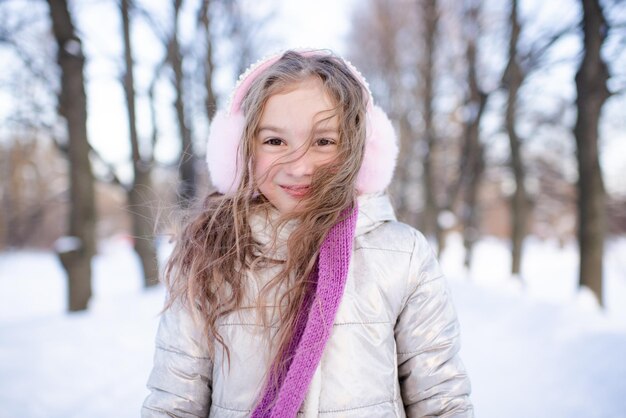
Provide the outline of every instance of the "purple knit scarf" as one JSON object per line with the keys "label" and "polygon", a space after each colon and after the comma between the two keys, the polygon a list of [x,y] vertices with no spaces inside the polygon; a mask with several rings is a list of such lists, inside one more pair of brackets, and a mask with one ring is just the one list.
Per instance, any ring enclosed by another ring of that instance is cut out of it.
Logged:
{"label": "purple knit scarf", "polygon": [[[332,227],[321,246],[317,265],[312,274],[312,279],[318,283],[315,292],[308,294],[298,315],[293,337],[288,348],[287,357],[292,359],[285,374],[278,376],[271,375],[251,418],[272,418],[295,417],[303,401],[315,371],[319,363],[325,346],[330,336],[338,308],[343,295],[350,261],[358,211],[356,203],[353,208],[348,209],[342,213],[342,220]],[[277,379],[278,385],[270,384]]]}

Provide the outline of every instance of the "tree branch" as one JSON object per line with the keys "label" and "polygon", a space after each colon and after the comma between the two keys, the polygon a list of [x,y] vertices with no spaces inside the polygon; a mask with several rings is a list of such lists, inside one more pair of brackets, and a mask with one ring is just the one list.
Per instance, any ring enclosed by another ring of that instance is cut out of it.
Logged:
{"label": "tree branch", "polygon": [[126,185],[120,180],[115,171],[115,166],[111,163],[107,162],[95,148],[89,143],[89,149],[92,156],[94,157],[107,169],[107,173],[109,177],[107,181],[119,186],[125,190],[128,191],[128,186]]}
{"label": "tree branch", "polygon": [[38,66],[35,62],[32,56],[28,55],[24,48],[22,47],[11,37],[4,36],[5,34],[0,34],[0,44],[4,44],[10,47],[11,49],[25,66],[28,71],[38,80],[44,83],[44,85],[54,85],[46,73],[42,68],[38,68]]}
{"label": "tree branch", "polygon": [[[521,63],[523,63],[524,71],[527,72],[539,66],[546,53],[549,51],[552,46],[566,35],[572,33],[577,29],[578,25],[566,26],[551,34],[547,35],[539,36],[537,40],[532,44],[530,50],[525,55],[521,57]],[[541,41],[545,39],[546,39],[542,45]]]}

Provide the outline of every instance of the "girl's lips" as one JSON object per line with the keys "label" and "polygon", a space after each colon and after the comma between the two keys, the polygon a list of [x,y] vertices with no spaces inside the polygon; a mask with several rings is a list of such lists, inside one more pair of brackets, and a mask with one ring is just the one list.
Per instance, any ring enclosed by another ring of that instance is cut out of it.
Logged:
{"label": "girl's lips", "polygon": [[305,196],[308,192],[310,187],[308,186],[293,186],[281,185],[280,187],[286,192],[293,197],[299,198]]}

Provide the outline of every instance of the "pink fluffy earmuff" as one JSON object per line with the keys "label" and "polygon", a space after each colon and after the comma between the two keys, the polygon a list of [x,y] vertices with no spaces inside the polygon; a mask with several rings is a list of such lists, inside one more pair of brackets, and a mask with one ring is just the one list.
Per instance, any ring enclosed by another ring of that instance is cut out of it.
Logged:
{"label": "pink fluffy earmuff", "polygon": [[[229,194],[235,191],[241,178],[241,164],[240,145],[243,135],[245,120],[241,106],[243,100],[253,81],[268,68],[280,59],[283,52],[257,62],[241,75],[232,95],[230,106],[217,112],[210,126],[207,148],[206,158],[212,183],[220,193]],[[366,114],[366,144],[363,162],[357,177],[356,187],[359,194],[383,192],[391,182],[397,158],[398,148],[395,131],[385,112],[379,107],[374,105],[372,96],[364,77],[348,62],[344,61],[369,94],[368,106]],[[306,54],[322,54],[322,51],[307,50],[298,52]]]}

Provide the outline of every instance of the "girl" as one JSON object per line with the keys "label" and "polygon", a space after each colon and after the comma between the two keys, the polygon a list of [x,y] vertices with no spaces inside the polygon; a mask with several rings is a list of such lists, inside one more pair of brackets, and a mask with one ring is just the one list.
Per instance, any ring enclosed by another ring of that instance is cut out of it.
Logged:
{"label": "girl", "polygon": [[142,408],[143,417],[318,417],[472,417],[469,381],[459,357],[459,327],[446,284],[425,238],[413,228],[397,222],[385,190],[391,179],[398,150],[393,129],[384,112],[375,105],[363,77],[348,63],[327,51],[289,51],[259,63],[241,77],[226,112],[219,112],[213,121],[207,149],[209,171],[218,192],[206,198],[199,213],[189,218],[165,270],[168,299],[157,334],[154,367],[147,384],[151,391]]}

